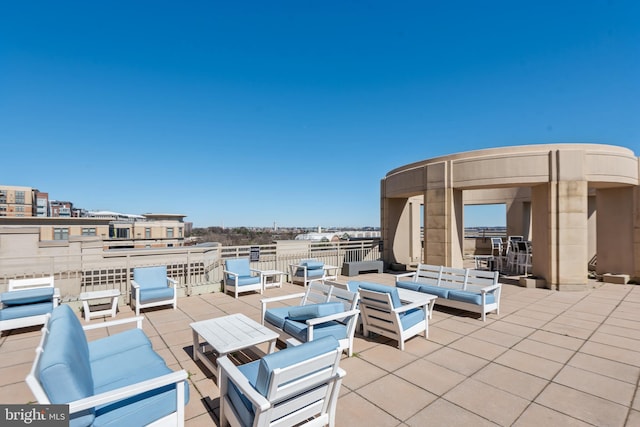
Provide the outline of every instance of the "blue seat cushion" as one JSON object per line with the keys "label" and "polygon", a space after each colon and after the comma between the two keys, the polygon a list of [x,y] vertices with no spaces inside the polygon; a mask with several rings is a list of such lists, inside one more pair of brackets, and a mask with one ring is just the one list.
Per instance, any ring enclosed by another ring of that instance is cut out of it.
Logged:
{"label": "blue seat cushion", "polygon": [[280,329],[284,329],[284,323],[289,313],[290,307],[276,307],[278,308],[273,308],[265,310],[265,315],[264,320],[270,324]]}
{"label": "blue seat cushion", "polygon": [[166,266],[157,266],[153,267],[135,267],[133,272],[134,276],[133,278],[140,286],[141,290],[147,288],[156,288],[167,287],[167,271]]}
{"label": "blue seat cushion", "polygon": [[93,361],[107,357],[141,346],[145,346],[151,348],[152,344],[144,332],[140,329],[134,328],[103,338],[89,342],[88,344],[90,360]]}
{"label": "blue seat cushion", "polygon": [[156,300],[168,300],[173,298],[175,290],[171,287],[163,286],[165,287],[150,288],[140,289],[140,302],[144,303],[145,302]]}
{"label": "blue seat cushion", "polygon": [[54,287],[47,287],[45,288],[40,288],[28,289],[5,292],[0,295],[0,299],[5,306],[9,306],[53,301]]}
{"label": "blue seat cushion", "polygon": [[452,289],[448,288],[430,285],[421,285],[420,288],[420,292],[438,296],[438,297],[446,299],[449,297],[449,294]]}
{"label": "blue seat cushion", "polygon": [[[448,297],[451,301],[452,300],[469,303],[477,305],[482,305],[482,298],[481,293],[467,291],[451,290]],[[491,293],[487,293],[485,300],[487,304],[491,304],[495,303],[495,296]]]}
{"label": "blue seat cushion", "polygon": [[[323,337],[331,336],[339,340],[347,337],[347,329],[345,325],[336,321],[330,321],[313,326],[313,340]],[[284,324],[283,330],[287,333],[300,341],[305,342],[307,341],[307,333],[308,325],[303,322],[287,319]]]}
{"label": "blue seat cushion", "polygon": [[97,392],[114,388],[113,384],[127,385],[130,377],[137,374],[139,371],[158,366],[166,366],[164,361],[152,348],[145,346],[140,346],[108,356],[103,358],[97,359],[91,362],[94,390]]}
{"label": "blue seat cushion", "polygon": [[327,303],[310,304],[299,306],[289,308],[288,317],[289,319],[297,321],[304,321],[311,319],[327,316],[338,313],[344,312],[344,305],[340,302],[325,302]]}
{"label": "blue seat cushion", "polygon": [[36,303],[21,305],[16,305],[2,308],[0,311],[0,320],[7,320],[32,316],[43,315],[52,312],[53,308],[53,302],[42,302],[40,303]]}
{"label": "blue seat cushion", "polygon": [[416,282],[408,281],[400,281],[396,283],[396,287],[401,288],[408,289],[414,291],[419,292],[421,284]]}
{"label": "blue seat cushion", "polygon": [[[176,386],[171,384],[160,388],[116,402],[104,405],[98,406],[95,411],[94,427],[116,427],[128,425],[146,425],[176,411]],[[161,376],[174,372],[165,365],[153,364],[140,369],[135,373],[131,374],[125,381],[110,384],[113,387],[106,387],[97,392],[110,390]],[[189,391],[188,382],[184,380],[185,390],[184,403],[189,403]]]}
{"label": "blue seat cushion", "polygon": [[367,282],[360,282],[359,286],[361,290],[362,289],[383,293],[387,293],[391,296],[391,300],[394,308],[399,308],[402,304],[400,299],[396,288],[390,286]]}
{"label": "blue seat cushion", "polygon": [[[231,259],[225,260],[225,270],[236,274],[240,276],[251,276],[251,272],[249,259],[245,258],[240,258],[236,259]],[[232,277],[231,275],[228,275],[228,279]]]}
{"label": "blue seat cushion", "polygon": [[[237,282],[238,286],[256,284],[260,283],[260,277],[258,276],[238,276],[237,278]],[[229,276],[227,280],[231,285],[235,286],[236,284],[236,277],[234,276]]]}
{"label": "blue seat cushion", "polygon": [[403,330],[406,330],[411,327],[425,320],[425,314],[423,309],[419,308],[416,308],[401,314],[400,319],[402,326]]}

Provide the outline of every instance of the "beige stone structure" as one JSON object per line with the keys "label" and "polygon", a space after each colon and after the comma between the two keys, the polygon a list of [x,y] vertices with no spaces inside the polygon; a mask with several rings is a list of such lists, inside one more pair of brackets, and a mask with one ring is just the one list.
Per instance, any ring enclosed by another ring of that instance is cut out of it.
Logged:
{"label": "beige stone structure", "polygon": [[[419,262],[461,267],[463,260],[464,205],[505,203],[507,212],[507,234],[522,235],[532,240],[534,250],[532,274],[545,279],[549,287],[564,290],[582,288],[587,284],[588,264],[597,259],[597,274],[625,274],[635,279],[640,278],[640,213],[639,160],[631,150],[617,146],[594,144],[554,144],[505,147],[460,153],[413,163],[390,171],[381,182],[381,221],[385,262],[412,264]],[[424,248],[420,240],[421,224],[424,229]]]}

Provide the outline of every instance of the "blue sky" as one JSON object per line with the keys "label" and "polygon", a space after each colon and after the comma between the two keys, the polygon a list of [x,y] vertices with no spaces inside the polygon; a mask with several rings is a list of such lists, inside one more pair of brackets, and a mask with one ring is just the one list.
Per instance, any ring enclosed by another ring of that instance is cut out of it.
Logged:
{"label": "blue sky", "polygon": [[[451,153],[500,146],[561,142],[589,142],[618,145],[640,152],[640,3],[636,1],[331,1],[177,2],[131,1],[17,1],[0,3],[0,184],[30,186],[49,192],[51,198],[72,201],[77,207],[133,213],[161,212],[185,214],[196,226],[271,226],[379,226],[380,180],[388,171],[408,163]],[[489,207],[468,215],[465,225],[501,225],[505,219]]]}

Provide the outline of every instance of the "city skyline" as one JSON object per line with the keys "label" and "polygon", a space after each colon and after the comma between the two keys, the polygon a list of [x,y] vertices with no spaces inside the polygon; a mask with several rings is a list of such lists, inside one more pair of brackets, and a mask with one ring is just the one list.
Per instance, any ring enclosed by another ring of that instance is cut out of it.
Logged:
{"label": "city skyline", "polygon": [[[144,2],[103,4],[67,1],[37,2],[0,4],[0,59],[3,71],[0,83],[0,139],[4,160],[0,180],[3,184],[34,187],[88,210],[110,210],[135,214],[154,212],[185,214],[194,227],[225,226],[341,227],[380,226],[380,180],[392,169],[417,161],[453,153],[501,146],[566,142],[588,142],[617,145],[640,151],[640,106],[639,5],[631,1],[607,2],[457,2],[453,3],[409,2],[391,6],[383,2],[269,2],[172,4]],[[504,222],[504,205],[468,208],[464,226],[501,226]]]}

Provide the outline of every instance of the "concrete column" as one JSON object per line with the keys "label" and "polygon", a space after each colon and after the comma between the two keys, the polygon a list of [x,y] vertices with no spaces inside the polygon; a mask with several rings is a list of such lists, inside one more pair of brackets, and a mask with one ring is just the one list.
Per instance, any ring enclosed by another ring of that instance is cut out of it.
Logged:
{"label": "concrete column", "polygon": [[425,165],[426,171],[424,175],[426,179],[424,197],[424,262],[428,264],[462,267],[463,263],[462,249],[463,245],[463,202],[462,191],[453,189],[451,185],[450,171],[450,163],[444,162]]}
{"label": "concrete column", "polygon": [[618,274],[634,271],[634,235],[629,231],[634,229],[634,217],[633,213],[634,203],[634,187],[598,189],[596,193],[597,225],[597,274],[607,273]]}

